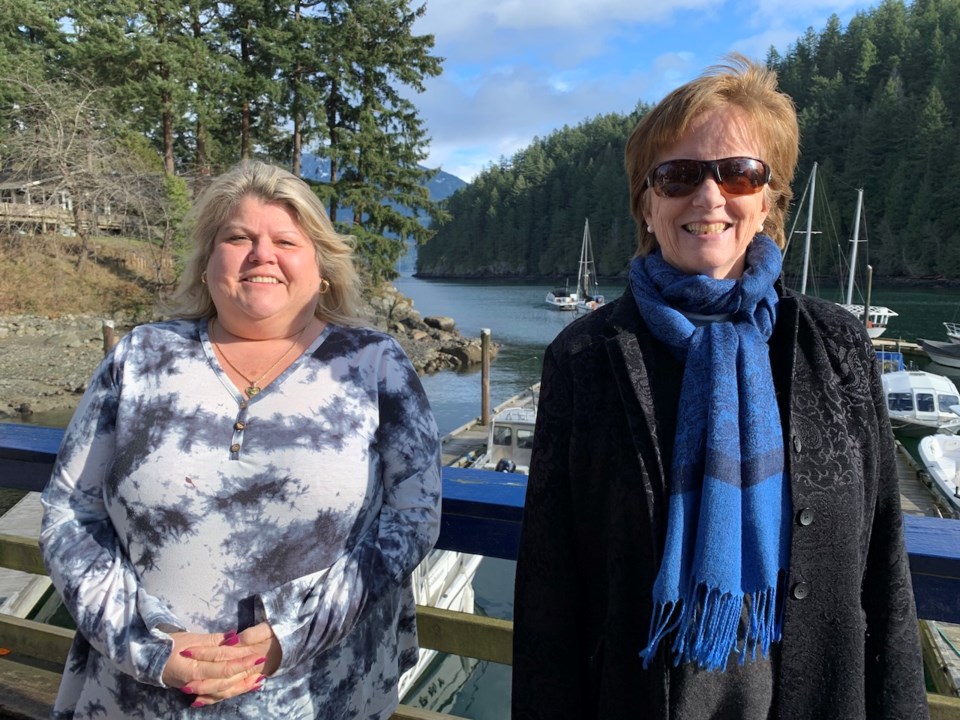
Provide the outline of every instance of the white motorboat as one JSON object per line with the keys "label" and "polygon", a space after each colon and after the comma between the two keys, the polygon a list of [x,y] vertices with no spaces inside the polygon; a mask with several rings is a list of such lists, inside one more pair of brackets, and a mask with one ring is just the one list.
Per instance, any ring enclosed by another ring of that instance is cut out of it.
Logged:
{"label": "white motorboat", "polygon": [[960,323],[954,322],[944,322],[943,324],[949,341],[952,343],[960,343]]}
{"label": "white motorboat", "polygon": [[934,433],[956,433],[960,428],[960,392],[949,378],[925,371],[899,369],[881,374],[881,378],[892,428],[905,436],[920,437]]}
{"label": "white motorboat", "polygon": [[[888,323],[891,318],[898,316],[898,313],[885,306],[878,306],[871,304],[866,323],[867,332],[870,338],[878,338],[885,332]],[[864,316],[864,306],[853,304],[842,304],[841,306],[862,321]]]}
{"label": "white motorboat", "polygon": [[919,339],[917,340],[926,354],[936,363],[949,367],[956,368],[960,368],[960,342],[947,342]]}
{"label": "white motorboat", "polygon": [[505,407],[492,417],[486,448],[469,466],[475,468],[504,472],[529,473],[529,465],[532,452],[534,431],[536,419],[536,404]]}
{"label": "white motorboat", "polygon": [[[475,599],[473,580],[483,556],[444,550],[433,550],[414,570],[412,576],[414,598],[417,605],[423,605],[465,613],[474,613]],[[421,685],[426,677],[433,671],[431,666],[443,659],[436,650],[420,648],[417,664],[401,676],[398,687],[401,700],[408,704],[425,705],[408,696],[415,687]]]}
{"label": "white motorboat", "polygon": [[918,453],[923,464],[933,482],[939,490],[945,501],[952,507],[955,512],[960,513],[960,454],[960,437],[952,435],[934,434],[923,438],[918,445]]}
{"label": "white motorboat", "polygon": [[[479,419],[456,430],[448,436],[451,444],[457,445],[457,436],[470,434],[472,438],[468,443],[458,445],[448,464],[458,467],[528,474],[533,442],[539,396],[539,382],[524,391],[510,398],[493,410],[488,427],[484,428]],[[485,431],[479,438],[477,432],[480,428]]]}
{"label": "white motorboat", "polygon": [[555,309],[567,311],[574,311],[577,309],[578,297],[577,293],[566,288],[556,288],[547,292],[546,299],[546,303]]}

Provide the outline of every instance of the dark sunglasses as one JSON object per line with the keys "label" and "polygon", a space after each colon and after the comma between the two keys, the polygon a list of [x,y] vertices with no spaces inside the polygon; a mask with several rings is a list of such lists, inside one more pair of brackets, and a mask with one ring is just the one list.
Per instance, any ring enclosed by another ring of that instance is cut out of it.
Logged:
{"label": "dark sunglasses", "polygon": [[650,186],[658,196],[671,198],[690,196],[709,173],[724,192],[730,195],[746,195],[758,193],[771,180],[771,169],[762,160],[746,157],[732,157],[706,161],[687,159],[670,160],[655,166],[646,179],[645,189]]}

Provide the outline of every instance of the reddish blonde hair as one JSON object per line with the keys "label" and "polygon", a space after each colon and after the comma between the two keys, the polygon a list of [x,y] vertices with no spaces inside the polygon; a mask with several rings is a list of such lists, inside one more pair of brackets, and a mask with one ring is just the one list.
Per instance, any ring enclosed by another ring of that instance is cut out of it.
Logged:
{"label": "reddish blonde hair", "polygon": [[645,190],[646,179],[663,150],[680,141],[693,119],[706,112],[732,105],[744,114],[748,126],[763,150],[762,160],[771,167],[772,179],[765,189],[770,210],[764,222],[764,230],[782,249],[785,244],[784,218],[792,196],[791,186],[799,154],[799,129],[795,107],[791,98],[778,90],[776,72],[739,54],[730,54],[724,63],[710,67],[696,79],[675,89],[640,119],[625,146],[625,165],[629,183],[630,205],[638,230],[637,255],[646,255],[658,246],[655,236],[647,231],[644,211],[649,200]]}

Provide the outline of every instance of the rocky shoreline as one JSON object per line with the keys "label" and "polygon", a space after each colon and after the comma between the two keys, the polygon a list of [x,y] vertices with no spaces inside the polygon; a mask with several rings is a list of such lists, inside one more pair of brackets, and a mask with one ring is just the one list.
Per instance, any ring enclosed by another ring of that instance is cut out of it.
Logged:
{"label": "rocky shoreline", "polygon": [[[116,328],[116,334],[121,335],[133,324],[130,318],[121,316],[66,315],[56,318],[22,315],[0,317],[0,418],[17,421],[34,420],[38,416],[69,415],[76,407],[104,352],[104,322],[109,320]],[[418,373],[425,374],[471,366],[481,361],[480,338],[466,338],[457,331],[453,319],[442,317],[421,317],[409,300],[390,286],[368,301],[366,319],[370,325],[392,334],[406,351]]]}

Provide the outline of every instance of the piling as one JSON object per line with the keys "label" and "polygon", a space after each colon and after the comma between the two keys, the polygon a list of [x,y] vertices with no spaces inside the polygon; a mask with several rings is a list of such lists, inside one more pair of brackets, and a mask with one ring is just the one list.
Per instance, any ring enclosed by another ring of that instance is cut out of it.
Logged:
{"label": "piling", "polygon": [[491,341],[491,331],[488,327],[481,329],[481,382],[482,386],[481,391],[481,424],[487,427],[490,423],[490,363]]}

